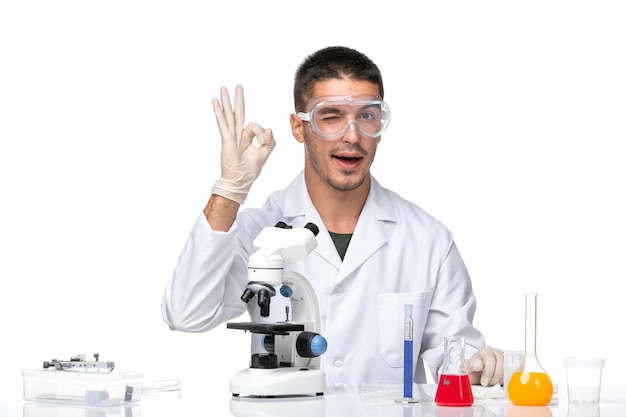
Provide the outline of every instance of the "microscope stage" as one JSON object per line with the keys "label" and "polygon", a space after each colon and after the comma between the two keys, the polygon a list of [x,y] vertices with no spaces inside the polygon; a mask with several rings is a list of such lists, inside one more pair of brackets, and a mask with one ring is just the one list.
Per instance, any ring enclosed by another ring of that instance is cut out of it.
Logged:
{"label": "microscope stage", "polygon": [[272,323],[250,322],[241,322],[239,323],[227,323],[227,328],[234,329],[244,330],[256,333],[276,335],[286,335],[292,331],[304,331],[304,324],[286,323]]}

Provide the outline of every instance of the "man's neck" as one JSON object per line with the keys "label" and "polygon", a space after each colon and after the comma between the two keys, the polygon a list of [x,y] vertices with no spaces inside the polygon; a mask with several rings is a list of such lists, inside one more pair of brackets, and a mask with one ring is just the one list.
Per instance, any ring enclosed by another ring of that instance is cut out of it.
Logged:
{"label": "man's neck", "polygon": [[363,184],[354,190],[346,191],[337,190],[325,182],[312,181],[305,176],[308,192],[313,204],[317,210],[328,231],[344,234],[353,233],[368,195],[371,182],[369,175]]}

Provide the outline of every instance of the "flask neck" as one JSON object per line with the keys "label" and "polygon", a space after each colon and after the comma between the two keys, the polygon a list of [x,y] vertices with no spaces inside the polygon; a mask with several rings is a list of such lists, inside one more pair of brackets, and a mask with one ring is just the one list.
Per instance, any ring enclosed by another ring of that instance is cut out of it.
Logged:
{"label": "flask neck", "polygon": [[445,350],[445,361],[441,373],[448,375],[464,375],[468,373],[465,361],[465,338],[461,336],[456,336],[452,337],[446,337],[444,346]]}
{"label": "flask neck", "polygon": [[536,357],[536,327],[537,323],[536,319],[537,293],[525,293],[525,300],[526,304],[525,309],[525,355]]}

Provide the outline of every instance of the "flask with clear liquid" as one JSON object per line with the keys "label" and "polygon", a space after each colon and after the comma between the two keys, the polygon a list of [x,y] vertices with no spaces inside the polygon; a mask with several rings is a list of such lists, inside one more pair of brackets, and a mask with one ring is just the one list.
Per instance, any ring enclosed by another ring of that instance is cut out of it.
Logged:
{"label": "flask with clear liquid", "polygon": [[465,361],[465,338],[461,336],[454,336],[450,337],[445,337],[444,344],[445,352],[444,365],[441,372],[434,401],[438,406],[445,406],[468,407],[472,405],[474,400],[466,364]]}
{"label": "flask with clear liquid", "polygon": [[525,300],[526,304],[525,309],[525,353],[523,361],[519,368],[513,373],[509,381],[507,390],[510,400],[514,405],[529,406],[544,406],[550,403],[553,395],[553,385],[549,376],[539,363],[536,352],[537,297],[537,293],[525,293]]}

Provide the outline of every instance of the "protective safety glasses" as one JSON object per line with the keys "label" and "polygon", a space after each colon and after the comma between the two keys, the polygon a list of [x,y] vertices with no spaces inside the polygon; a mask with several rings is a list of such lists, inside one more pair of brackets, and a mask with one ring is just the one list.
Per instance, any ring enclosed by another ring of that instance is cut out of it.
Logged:
{"label": "protective safety glasses", "polygon": [[313,131],[324,140],[335,140],[345,135],[353,125],[361,135],[371,138],[378,138],[387,128],[390,121],[390,110],[388,105],[378,97],[364,96],[321,96],[312,98],[307,107],[311,109],[307,112],[298,112],[297,116],[303,121],[310,123]]}

